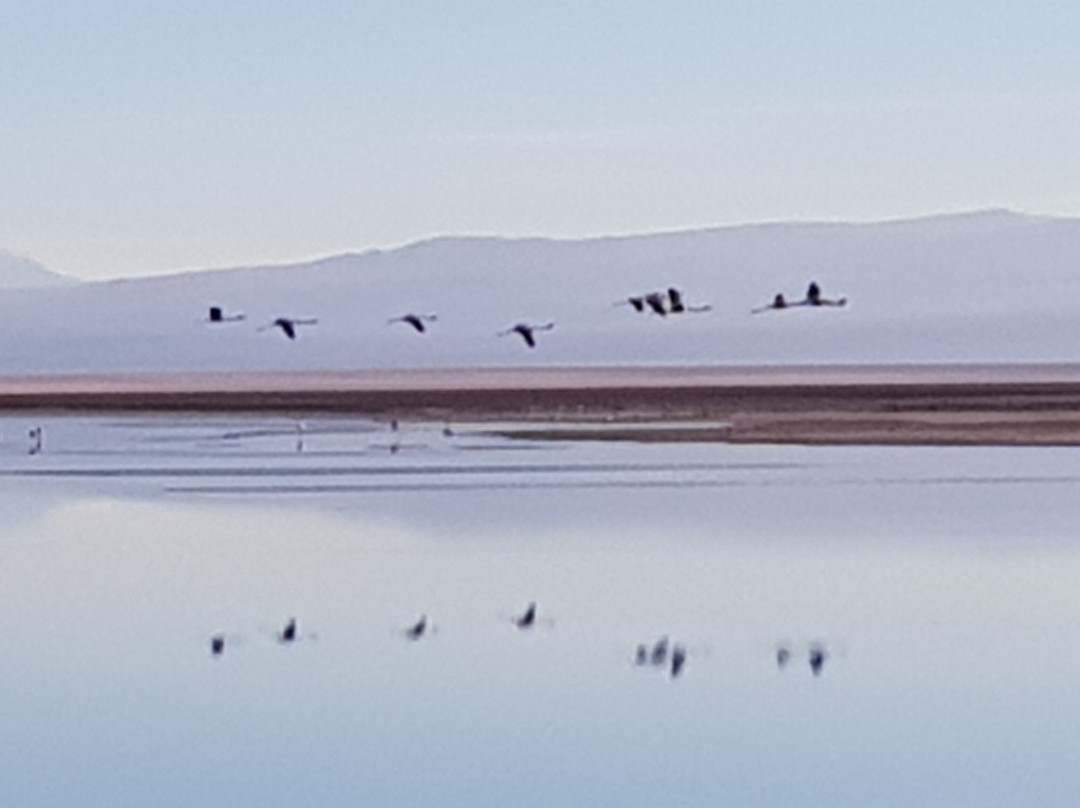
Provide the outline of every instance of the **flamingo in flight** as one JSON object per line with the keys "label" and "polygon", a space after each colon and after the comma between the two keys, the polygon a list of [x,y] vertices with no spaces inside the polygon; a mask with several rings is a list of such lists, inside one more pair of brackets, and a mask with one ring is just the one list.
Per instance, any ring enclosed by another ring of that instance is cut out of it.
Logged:
{"label": "flamingo in flight", "polygon": [[665,305],[666,301],[662,292],[653,292],[646,295],[644,299],[650,310],[661,316],[666,316],[667,312]]}
{"label": "flamingo in flight", "polygon": [[433,314],[418,314],[410,313],[388,320],[388,324],[399,322],[407,323],[419,333],[425,333],[426,329],[425,322],[433,322],[437,320],[437,315]]}
{"label": "flamingo in flight", "polygon": [[221,306],[210,306],[205,322],[213,324],[241,321],[245,319],[245,315],[241,312],[230,314],[226,314]]}
{"label": "flamingo in flight", "polygon": [[300,325],[315,325],[319,321],[315,318],[294,318],[281,316],[275,319],[274,321],[259,329],[261,331],[276,327],[281,329],[282,333],[290,340],[295,340],[297,335],[296,327]]}
{"label": "flamingo in flight", "polygon": [[669,312],[673,314],[688,313],[698,313],[710,311],[712,307],[708,304],[693,305],[693,306],[684,303],[682,294],[680,290],[674,287],[669,287],[667,291],[667,297],[669,305]]}
{"label": "flamingo in flight", "polygon": [[636,312],[644,312],[645,308],[645,295],[633,295],[613,305],[616,306],[629,305],[633,307]]}
{"label": "flamingo in flight", "polygon": [[805,299],[798,305],[807,305],[816,307],[821,306],[832,306],[841,307],[846,305],[848,301],[846,297],[842,297],[837,299],[831,299],[822,297],[819,285],[814,280],[809,284]]}
{"label": "flamingo in flight", "polygon": [[756,308],[751,311],[752,314],[756,314],[771,310],[780,310],[788,308],[790,304],[786,301],[785,296],[781,293],[777,293],[769,304]]}
{"label": "flamingo in flight", "polygon": [[752,315],[771,310],[782,310],[800,306],[820,307],[824,306],[841,307],[846,306],[848,301],[846,297],[842,297],[834,299],[822,297],[820,286],[813,280],[809,285],[805,296],[802,300],[794,302],[787,301],[783,294],[777,293],[770,304],[751,310]]}
{"label": "flamingo in flight", "polygon": [[684,300],[682,292],[677,287],[670,287],[665,291],[656,291],[641,295],[631,296],[614,305],[631,305],[637,313],[644,312],[648,310],[661,316],[666,316],[670,314],[694,313],[710,311],[712,307],[708,304],[694,305],[688,305]]}
{"label": "flamingo in flight", "polygon": [[550,322],[542,325],[534,325],[523,323],[519,323],[504,331],[499,332],[498,336],[504,336],[510,334],[518,334],[529,348],[536,348],[536,342],[534,334],[537,331],[546,331],[554,329],[554,322]]}

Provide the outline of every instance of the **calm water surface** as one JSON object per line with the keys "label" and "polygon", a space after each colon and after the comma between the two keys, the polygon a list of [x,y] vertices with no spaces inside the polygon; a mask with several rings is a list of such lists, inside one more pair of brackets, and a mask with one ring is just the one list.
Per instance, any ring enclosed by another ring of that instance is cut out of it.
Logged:
{"label": "calm water surface", "polygon": [[[1069,449],[832,448],[516,443],[474,432],[332,420],[0,418],[0,603],[5,638],[0,673],[0,806],[578,806],[582,805],[775,806],[1072,806],[1080,790],[1077,679],[1080,674],[1080,455]],[[690,653],[682,676],[633,664],[634,648],[665,635]],[[510,620],[532,600],[540,604],[538,626],[522,632]],[[284,646],[274,636],[290,615],[299,618],[300,640]],[[425,613],[435,631],[413,643],[402,632]],[[820,677],[811,675],[806,652],[815,643],[828,652]],[[208,639],[218,631],[227,637],[225,654],[212,659]],[[27,431],[43,426],[42,452],[30,455]],[[783,671],[774,661],[779,644],[793,651]]]}

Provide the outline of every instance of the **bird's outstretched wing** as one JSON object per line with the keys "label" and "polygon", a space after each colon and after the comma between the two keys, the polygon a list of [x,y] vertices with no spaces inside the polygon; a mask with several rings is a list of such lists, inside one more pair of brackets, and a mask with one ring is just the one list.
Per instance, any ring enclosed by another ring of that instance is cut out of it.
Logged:
{"label": "bird's outstretched wing", "polygon": [[666,316],[667,312],[665,308],[665,302],[664,297],[660,292],[655,292],[649,294],[644,298],[645,302],[652,311],[662,316]]}
{"label": "bird's outstretched wing", "polygon": [[681,292],[677,288],[669,287],[667,291],[668,300],[671,313],[682,313],[687,309],[683,301]]}

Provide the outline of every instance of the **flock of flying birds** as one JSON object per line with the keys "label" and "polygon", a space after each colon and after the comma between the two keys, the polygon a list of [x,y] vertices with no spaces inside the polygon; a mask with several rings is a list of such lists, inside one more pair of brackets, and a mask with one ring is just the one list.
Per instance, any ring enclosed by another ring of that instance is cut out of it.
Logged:
{"label": "flock of flying birds", "polygon": [[[671,641],[669,635],[664,635],[651,644],[641,643],[634,649],[633,664],[638,667],[665,670],[671,679],[679,678],[687,663],[689,653],[686,644]],[[522,612],[511,617],[512,624],[522,631],[530,631],[543,624],[552,625],[551,619],[540,617],[537,603],[533,600]],[[417,642],[435,633],[434,627],[426,614],[422,614],[415,622],[400,630],[400,634],[410,642]],[[276,642],[289,646],[306,636],[313,639],[315,635],[301,633],[297,619],[291,616],[282,628],[275,633]],[[810,645],[807,653],[808,663],[813,676],[818,677],[822,673],[828,653],[824,645],[818,641]],[[776,667],[781,671],[788,667],[794,652],[788,643],[777,645],[775,656]],[[227,635],[219,631],[210,638],[211,657],[217,658],[222,657],[226,649]]]}
{"label": "flock of flying birds", "polygon": [[[656,291],[630,296],[618,302],[616,306],[630,305],[637,313],[649,313],[664,317],[689,313],[705,313],[713,308],[708,304],[687,304],[680,289],[669,287],[664,291]],[[636,647],[633,659],[636,666],[664,669],[672,679],[678,678],[686,666],[688,655],[687,647],[681,643],[674,643],[665,635],[650,645],[643,643]],[[803,299],[791,302],[781,293],[777,293],[769,304],[751,310],[752,314],[798,307],[844,307],[848,302],[846,297],[824,298],[817,282],[811,281]],[[257,330],[262,331],[277,328],[290,340],[296,339],[298,327],[318,324],[317,318],[280,316]],[[553,330],[554,322],[535,324],[521,322],[499,332],[498,336],[517,334],[528,348],[536,348],[536,332]],[[408,325],[419,334],[426,334],[429,324],[438,321],[435,313],[408,313],[388,320],[387,324],[402,323]],[[416,622],[402,630],[403,637],[413,642],[418,641],[432,633],[433,629],[426,615],[421,615]],[[815,642],[809,647],[807,658],[813,676],[820,676],[828,655],[824,645]],[[520,630],[526,631],[534,628],[539,622],[536,602],[531,602],[522,613],[513,617],[512,622]],[[210,306],[206,322],[213,325],[244,321],[244,313],[227,313],[219,306]],[[296,618],[291,618],[275,635],[280,644],[292,644],[301,638]],[[785,669],[791,661],[793,652],[788,645],[779,645],[774,659],[779,670]],[[211,637],[210,648],[212,657],[221,657],[225,651],[227,634],[217,633]]]}
{"label": "flock of flying birds", "polygon": [[[654,291],[630,296],[616,303],[616,306],[630,305],[637,313],[650,313],[664,317],[689,313],[703,313],[711,310],[712,306],[708,304],[688,304],[678,288],[670,287],[663,291]],[[752,315],[772,310],[781,310],[799,307],[844,307],[848,302],[846,297],[832,298],[823,297],[818,283],[813,281],[809,284],[805,297],[796,301],[789,301],[783,293],[777,293],[771,302],[761,307],[751,310]],[[317,325],[318,319],[286,316],[279,316],[257,330],[264,331],[277,328],[290,340],[296,340],[299,326]],[[496,334],[500,336],[518,334],[528,348],[536,348],[536,332],[553,330],[554,321],[540,324],[519,322]],[[419,334],[425,334],[428,330],[428,324],[438,321],[435,313],[408,313],[388,320],[388,324],[401,323],[409,325]],[[212,324],[221,324],[244,321],[246,316],[241,312],[227,313],[221,306],[210,306],[205,322]]]}

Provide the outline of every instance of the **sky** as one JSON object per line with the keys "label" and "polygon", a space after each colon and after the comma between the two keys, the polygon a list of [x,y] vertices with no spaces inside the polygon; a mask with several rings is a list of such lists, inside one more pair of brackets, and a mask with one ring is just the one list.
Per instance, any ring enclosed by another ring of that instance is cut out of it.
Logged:
{"label": "sky", "polygon": [[0,249],[35,258],[54,271],[86,279],[138,276],[204,268],[286,262],[451,234],[580,237],[780,220],[873,220],[1000,207],[1032,213],[1080,216],[1080,5],[1073,2],[794,0],[466,2],[347,0],[278,1],[0,0]]}

